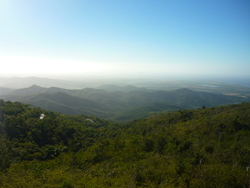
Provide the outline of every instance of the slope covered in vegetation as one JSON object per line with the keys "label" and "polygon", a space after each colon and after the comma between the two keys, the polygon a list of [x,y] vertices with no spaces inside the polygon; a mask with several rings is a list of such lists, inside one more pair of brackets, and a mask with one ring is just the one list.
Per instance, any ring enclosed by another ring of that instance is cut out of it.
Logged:
{"label": "slope covered in vegetation", "polygon": [[[246,103],[196,110],[186,110],[154,116],[150,118],[139,120],[123,125],[93,117],[85,116],[70,116],[34,108],[18,103],[0,101],[0,131],[1,135],[0,146],[0,165],[1,169],[0,178],[0,187],[88,187],[201,187],[250,187],[249,169],[250,159],[250,103]],[[39,118],[41,114],[45,114],[44,119]]]}

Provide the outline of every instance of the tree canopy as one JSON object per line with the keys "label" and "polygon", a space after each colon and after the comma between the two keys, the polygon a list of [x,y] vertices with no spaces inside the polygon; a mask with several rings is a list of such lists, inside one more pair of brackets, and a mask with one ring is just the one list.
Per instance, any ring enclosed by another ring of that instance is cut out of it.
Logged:
{"label": "tree canopy", "polygon": [[[250,187],[250,181],[249,175],[250,157],[250,103],[246,103],[195,110],[180,110],[176,112],[162,114],[124,124],[119,124],[92,116],[71,116],[28,106],[17,102],[0,102],[0,187],[97,187],[224,187]],[[39,119],[41,114],[45,115],[43,119]]]}

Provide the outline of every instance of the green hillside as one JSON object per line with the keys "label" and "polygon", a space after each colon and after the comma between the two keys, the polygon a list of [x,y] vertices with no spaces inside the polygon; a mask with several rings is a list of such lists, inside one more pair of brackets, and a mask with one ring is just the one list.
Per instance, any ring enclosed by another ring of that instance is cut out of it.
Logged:
{"label": "green hillside", "polygon": [[128,110],[120,112],[121,113],[116,113],[116,115],[113,119],[117,121],[122,122],[129,119],[135,120],[136,119],[140,119],[152,116],[160,113],[177,111],[179,110],[183,110],[184,108],[180,106],[168,104],[166,103],[152,102],[154,103],[149,103],[148,105],[132,108]]}
{"label": "green hillside", "polygon": [[[160,114],[146,119],[137,120],[123,125],[91,116],[71,116],[31,107],[17,102],[13,103],[0,101],[0,128],[1,132],[0,147],[0,187],[8,188],[17,187],[72,187],[76,188],[89,187],[98,187],[102,188],[109,187],[180,187],[218,187],[222,188],[237,187],[250,187],[250,182],[249,170],[250,160],[250,103],[246,103],[193,110],[180,110],[176,112]],[[45,115],[43,119],[39,119],[41,114]]]}

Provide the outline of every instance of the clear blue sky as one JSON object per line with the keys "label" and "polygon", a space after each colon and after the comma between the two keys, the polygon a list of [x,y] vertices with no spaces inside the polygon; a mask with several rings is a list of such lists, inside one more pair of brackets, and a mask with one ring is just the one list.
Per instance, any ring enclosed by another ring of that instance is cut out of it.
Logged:
{"label": "clear blue sky", "polygon": [[100,75],[149,77],[150,76],[195,76],[193,75],[244,77],[250,76],[250,0],[244,0],[126,0],[122,1],[112,0],[0,0],[0,74],[4,75],[8,73],[14,75],[26,74],[35,76],[43,73]]}

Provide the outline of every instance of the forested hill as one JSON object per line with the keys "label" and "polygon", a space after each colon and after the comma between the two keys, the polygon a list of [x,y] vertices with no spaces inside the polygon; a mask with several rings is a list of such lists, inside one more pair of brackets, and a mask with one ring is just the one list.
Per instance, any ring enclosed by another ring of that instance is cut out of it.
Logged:
{"label": "forested hill", "polygon": [[250,182],[249,170],[250,162],[250,103],[246,103],[195,110],[180,110],[176,112],[163,114],[121,125],[116,123],[91,116],[71,116],[31,107],[17,102],[4,102],[0,100],[0,128],[1,132],[0,147],[0,187],[8,188],[15,187],[72,187],[76,188],[89,187],[103,188],[108,187],[176,187],[218,187],[222,188],[237,187],[250,187]]}

